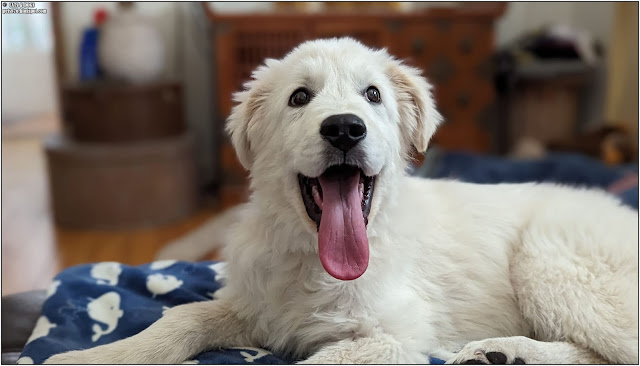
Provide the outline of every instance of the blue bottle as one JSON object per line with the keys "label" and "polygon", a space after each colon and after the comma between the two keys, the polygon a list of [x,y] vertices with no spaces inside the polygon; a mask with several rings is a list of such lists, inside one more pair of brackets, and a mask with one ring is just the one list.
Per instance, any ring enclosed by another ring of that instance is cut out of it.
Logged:
{"label": "blue bottle", "polygon": [[80,79],[84,81],[96,80],[99,76],[98,53],[98,40],[99,32],[96,27],[91,27],[84,30],[80,50]]}
{"label": "blue bottle", "polygon": [[83,81],[88,81],[100,78],[102,74],[98,59],[98,47],[100,27],[108,19],[108,14],[106,10],[99,7],[93,14],[93,26],[89,27],[84,31],[80,47],[80,79]]}

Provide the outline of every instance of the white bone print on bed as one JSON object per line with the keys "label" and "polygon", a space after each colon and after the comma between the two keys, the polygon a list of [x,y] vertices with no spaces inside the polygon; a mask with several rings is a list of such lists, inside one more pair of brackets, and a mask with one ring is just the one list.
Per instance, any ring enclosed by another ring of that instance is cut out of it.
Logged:
{"label": "white bone print on bed", "polygon": [[[120,303],[121,299],[119,294],[115,292],[108,292],[104,294],[88,303],[87,308],[89,317],[99,323],[94,323],[92,329],[93,330],[92,341],[95,342],[102,336],[112,333],[116,329],[119,319],[123,316],[124,312],[120,308]],[[106,329],[103,329],[100,323],[107,325]]]}
{"label": "white bone print on bed", "polygon": [[157,273],[159,274],[152,274],[147,277],[146,286],[149,291],[153,294],[153,299],[158,295],[162,295],[170,292],[180,287],[184,282],[172,275],[166,275]]}
{"label": "white bone print on bed", "polygon": [[26,356],[19,358],[16,363],[19,364],[34,364],[33,358]]}
{"label": "white bone print on bed", "polygon": [[56,293],[57,289],[61,283],[62,282],[58,280],[54,280],[50,285],[47,290],[46,296],[47,300],[49,298]]}
{"label": "white bone print on bed", "polygon": [[252,351],[257,353],[254,355],[252,355],[245,351],[241,351],[240,353],[244,358],[245,362],[254,362],[254,361],[263,357],[271,354],[272,353],[263,349],[251,347],[233,347],[230,349],[245,350]]}
{"label": "white bone print on bed", "polygon": [[215,281],[219,281],[224,280],[227,278],[227,263],[225,262],[219,262],[208,266],[210,267],[209,268],[215,272]]}
{"label": "white bone print on bed", "polygon": [[154,270],[158,270],[167,268],[171,266],[177,262],[176,260],[161,260],[153,262],[152,262],[150,266],[150,269]]}
{"label": "white bone print on bed", "polygon": [[[227,278],[228,273],[227,270],[227,263],[225,262],[217,262],[219,263],[215,263],[208,266],[211,270],[215,272],[215,276],[214,279],[215,281],[224,283]],[[208,292],[205,294],[213,299],[215,299],[215,294],[217,290],[214,292]]]}
{"label": "white bone print on bed", "polygon": [[34,340],[48,335],[50,330],[51,329],[56,327],[56,324],[50,322],[46,316],[40,316],[38,319],[30,337],[28,339],[26,343],[28,344]]}
{"label": "white bone print on bed", "polygon": [[170,310],[170,307],[166,306],[162,306],[162,316],[164,316],[167,311]]}
{"label": "white bone print on bed", "polygon": [[103,284],[115,286],[118,282],[118,278],[122,270],[120,264],[116,262],[102,262],[94,265],[91,270],[91,277],[95,278],[98,284]]}

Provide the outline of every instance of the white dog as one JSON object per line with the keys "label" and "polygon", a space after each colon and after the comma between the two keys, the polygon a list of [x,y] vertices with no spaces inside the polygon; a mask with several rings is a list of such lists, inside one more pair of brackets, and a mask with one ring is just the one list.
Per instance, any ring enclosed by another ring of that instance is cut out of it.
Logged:
{"label": "white dog", "polygon": [[305,42],[281,60],[269,60],[256,70],[245,91],[239,93],[227,126],[240,161],[251,173],[251,196],[227,238],[228,282],[214,301],[193,303],[175,307],[147,329],[130,338],[83,351],[74,351],[49,358],[50,363],[179,363],[203,351],[220,347],[255,346],[290,355],[308,363],[426,363],[435,350],[459,351],[447,362],[520,363],[638,363],[638,214],[602,192],[538,184],[481,185],[410,178],[404,174],[411,145],[423,152],[439,121],[428,83],[419,73],[381,50],[372,50],[349,38]]}

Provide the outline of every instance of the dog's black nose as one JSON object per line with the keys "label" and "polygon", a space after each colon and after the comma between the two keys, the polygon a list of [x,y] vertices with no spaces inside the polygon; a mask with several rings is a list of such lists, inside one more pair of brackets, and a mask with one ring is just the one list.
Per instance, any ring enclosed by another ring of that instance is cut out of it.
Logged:
{"label": "dog's black nose", "polygon": [[348,151],[366,136],[366,127],[363,121],[355,115],[351,114],[341,114],[339,115],[334,115],[327,118],[321,124],[320,134],[334,146],[344,152]]}

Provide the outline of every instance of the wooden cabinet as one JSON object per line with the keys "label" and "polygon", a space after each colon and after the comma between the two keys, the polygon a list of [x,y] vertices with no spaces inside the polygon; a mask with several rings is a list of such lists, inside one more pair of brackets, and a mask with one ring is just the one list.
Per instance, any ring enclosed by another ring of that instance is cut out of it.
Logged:
{"label": "wooden cabinet", "polygon": [[75,83],[62,85],[62,102],[63,118],[66,130],[70,138],[84,142],[111,143],[123,143],[168,138],[183,134],[186,130],[183,115],[182,91],[180,83],[164,81],[138,85],[134,85],[112,82]]}
{"label": "wooden cabinet", "polygon": [[[320,38],[350,36],[372,47],[386,47],[392,54],[425,71],[425,76],[434,84],[437,107],[445,117],[445,123],[435,135],[433,143],[447,149],[460,149],[478,152],[488,152],[491,148],[491,134],[494,98],[491,64],[494,34],[494,20],[504,12],[505,4],[486,4],[480,5],[457,6],[450,8],[439,8],[410,14],[382,12],[357,14],[304,14],[287,12],[267,14],[227,15],[213,13],[205,6],[214,27],[215,82],[217,115],[215,121],[218,132],[222,135],[224,122],[232,107],[232,93],[241,89],[244,82],[249,80],[252,70],[263,62],[264,58],[280,58],[304,40]],[[222,188],[244,184],[246,173],[236,159],[225,133],[219,143]]]}

